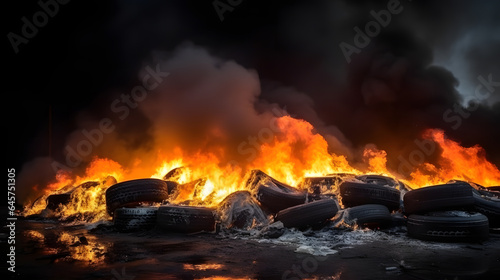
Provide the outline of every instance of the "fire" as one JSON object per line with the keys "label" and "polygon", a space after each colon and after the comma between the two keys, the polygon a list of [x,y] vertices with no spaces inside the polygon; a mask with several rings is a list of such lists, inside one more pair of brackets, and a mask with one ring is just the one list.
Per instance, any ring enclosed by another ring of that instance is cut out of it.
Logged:
{"label": "fire", "polygon": [[76,219],[83,220],[87,222],[94,222],[106,219],[107,217],[105,199],[105,192],[108,187],[114,184],[120,179],[124,177],[124,172],[122,168],[118,163],[108,159],[95,158],[87,168],[84,176],[78,176],[73,180],[70,188],[64,188],[70,195],[71,201],[61,207],[56,215],[62,217],[70,217],[74,216]]}
{"label": "fire", "polygon": [[[155,174],[152,175],[151,178],[156,178],[161,179],[170,171],[174,169],[182,167],[185,165],[183,162],[182,158],[178,158],[170,161],[164,161],[161,165],[161,166],[157,168]],[[186,183],[187,178],[184,177],[177,181],[180,183]],[[179,153],[179,151],[177,148],[177,152]]]}
{"label": "fire", "polygon": [[76,184],[80,184],[87,181],[101,180],[109,176],[115,177],[114,178],[119,181],[122,180],[125,175],[123,169],[120,164],[112,160],[103,158],[95,158],[87,168],[84,177],[77,177]]}
{"label": "fire", "polygon": [[[324,137],[315,131],[313,125],[306,121],[288,116],[283,116],[276,119],[276,124],[280,131],[275,133],[265,143],[261,144],[256,157],[247,162],[228,162],[223,155],[229,152],[222,148],[188,153],[180,147],[173,148],[169,153],[158,151],[156,160],[143,162],[157,162],[148,168],[142,168],[138,171],[123,167],[118,163],[110,159],[96,157],[90,164],[83,175],[79,176],[63,171],[57,174],[54,182],[45,188],[45,194],[34,203],[27,206],[24,215],[43,213],[47,205],[46,200],[49,194],[70,194],[70,202],[58,208],[54,216],[64,219],[72,218],[79,221],[92,222],[110,219],[106,211],[105,194],[107,188],[119,181],[141,178],[163,178],[168,173],[170,177],[164,179],[178,182],[176,192],[170,196],[169,203],[186,203],[193,205],[215,206],[228,195],[236,191],[245,189],[246,175],[253,169],[259,169],[279,180],[297,187],[305,176],[322,176],[333,173],[373,173],[402,178],[399,174],[390,171],[387,167],[387,151],[377,149],[374,145],[367,145],[362,155],[366,167],[362,170],[351,166],[345,156],[328,152],[328,143]],[[430,129],[424,133],[423,137],[436,143],[441,148],[435,150],[441,152],[437,163],[425,162],[417,167],[407,182],[414,188],[435,184],[444,183],[451,179],[458,179],[477,182],[486,186],[500,185],[500,171],[495,165],[487,161],[484,151],[480,146],[463,147],[453,140],[447,139],[442,130]]]}
{"label": "fire", "polygon": [[71,174],[65,171],[61,171],[56,174],[56,182],[53,183],[48,185],[45,189],[45,193],[50,193],[54,191],[58,191],[63,189],[63,188],[68,186],[72,184],[73,179],[72,181]]}
{"label": "fire", "polygon": [[[74,217],[77,220],[83,220],[87,222],[94,222],[106,219],[107,217],[105,201],[105,192],[107,188],[117,182],[117,179],[123,178],[125,174],[122,168],[118,163],[108,159],[99,158],[95,158],[87,168],[85,172],[84,176],[76,176],[72,177],[72,174],[64,170],[60,170],[56,176],[56,182],[48,185],[43,196],[38,199],[29,207],[25,208],[24,215],[38,214],[45,210],[47,206],[47,199],[50,194],[69,194],[70,202],[57,209],[54,216],[62,218]],[[44,213],[48,215],[53,213]]]}
{"label": "fire", "polygon": [[314,132],[314,128],[309,122],[288,116],[284,116],[277,119],[277,124],[282,133],[274,136],[274,141],[268,144],[266,143],[261,146],[261,154],[252,163],[252,168],[260,169],[277,179],[288,183],[291,185],[297,186],[304,176],[318,176],[338,172],[347,172],[360,173],[352,167],[351,167],[344,156],[332,154],[328,153],[328,145],[324,137],[319,134]]}
{"label": "fire", "polygon": [[[66,232],[62,232],[58,238],[58,242],[64,245],[69,249],[69,257],[74,260],[82,261],[86,262],[90,264],[95,264],[100,263],[104,261],[104,254],[106,250],[105,246],[99,244],[92,239],[87,239],[82,243],[80,238],[72,235]],[[77,244],[79,246],[73,246]]]}
{"label": "fire", "polygon": [[434,141],[442,150],[439,160],[437,164],[425,163],[419,166],[411,175],[412,178],[411,183],[417,186],[423,186],[444,183],[452,179],[456,179],[474,182],[484,186],[500,185],[500,169],[486,159],[484,149],[477,145],[468,148],[460,146],[459,143],[447,138],[442,130],[434,129],[430,129],[424,132],[423,138]]}
{"label": "fire", "polygon": [[387,170],[387,157],[386,159],[387,153],[383,150],[379,150],[375,147],[367,146],[364,151],[363,153],[363,157],[368,164],[368,173],[373,173],[384,174],[386,175],[391,173]]}

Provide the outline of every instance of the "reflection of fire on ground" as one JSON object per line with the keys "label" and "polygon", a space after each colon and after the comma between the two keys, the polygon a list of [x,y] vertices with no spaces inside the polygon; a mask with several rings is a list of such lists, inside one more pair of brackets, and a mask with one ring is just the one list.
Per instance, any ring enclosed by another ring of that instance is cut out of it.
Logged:
{"label": "reflection of fire on ground", "polygon": [[58,238],[58,242],[62,243],[69,251],[69,257],[72,259],[86,262],[90,264],[96,264],[101,263],[104,259],[104,253],[106,252],[106,248],[102,245],[98,244],[96,241],[89,237],[77,236],[73,236],[63,231]]}
{"label": "reflection of fire on ground", "polygon": [[77,260],[92,265],[103,263],[106,251],[106,247],[103,245],[98,243],[94,237],[90,235],[84,236],[78,236],[70,234],[67,232],[60,232],[54,241],[47,239],[41,232],[34,230],[28,230],[23,233],[33,243],[34,247],[41,248],[48,259],[52,259],[56,262]]}

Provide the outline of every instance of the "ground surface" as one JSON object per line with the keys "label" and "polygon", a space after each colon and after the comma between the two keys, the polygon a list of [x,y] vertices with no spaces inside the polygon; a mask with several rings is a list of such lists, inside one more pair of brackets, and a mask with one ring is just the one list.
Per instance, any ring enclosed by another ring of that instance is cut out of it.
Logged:
{"label": "ground surface", "polygon": [[[420,241],[407,238],[404,231],[387,232],[367,231],[339,231],[325,230],[318,232],[305,232],[291,231],[276,239],[257,237],[253,234],[229,233],[188,235],[163,233],[154,230],[140,233],[117,233],[104,226],[93,230],[81,225],[63,226],[55,222],[19,221],[16,231],[16,279],[23,279],[192,279],[500,279],[500,236],[494,235],[486,242],[479,244],[448,244]],[[2,237],[2,252],[6,251],[5,239]]]}

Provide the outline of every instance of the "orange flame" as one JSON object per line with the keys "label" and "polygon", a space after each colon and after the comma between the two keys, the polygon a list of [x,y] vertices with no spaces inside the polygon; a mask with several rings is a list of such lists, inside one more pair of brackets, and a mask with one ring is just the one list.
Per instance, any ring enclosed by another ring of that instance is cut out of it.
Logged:
{"label": "orange flame", "polygon": [[442,130],[434,129],[429,129],[423,135],[424,139],[432,140],[438,144],[442,150],[439,160],[437,164],[425,163],[417,167],[417,170],[410,174],[412,178],[411,183],[417,186],[423,186],[444,183],[452,179],[456,179],[474,182],[484,186],[500,185],[500,169],[486,159],[485,153],[484,149],[477,145],[469,148],[460,146],[458,142],[446,138],[445,134]]}
{"label": "orange flame", "polygon": [[284,116],[277,119],[277,125],[283,133],[275,135],[273,143],[261,145],[261,154],[251,164],[252,168],[260,169],[277,179],[288,183],[295,186],[306,176],[318,176],[338,172],[347,172],[360,173],[356,169],[350,166],[346,158],[341,155],[330,154],[328,151],[328,145],[324,137],[314,132],[314,128],[309,122],[288,116]]}
{"label": "orange flame", "polygon": [[[261,145],[256,157],[247,162],[236,164],[224,161],[223,153],[220,149],[187,154],[181,147],[173,148],[167,155],[159,150],[157,163],[149,167],[135,170],[124,169],[120,164],[110,159],[96,157],[90,164],[83,176],[75,176],[66,172],[57,173],[55,182],[45,187],[46,194],[39,203],[26,208],[25,215],[39,213],[45,208],[46,204],[42,203],[49,194],[70,192],[71,202],[59,208],[56,217],[67,217],[77,215],[87,222],[109,219],[105,207],[105,191],[113,182],[108,175],[119,181],[148,177],[161,178],[170,170],[180,167],[175,179],[180,185],[177,195],[171,198],[170,203],[188,202],[193,205],[215,206],[232,192],[245,189],[245,176],[250,169],[260,169],[277,179],[296,187],[305,176],[322,176],[333,173],[376,173],[401,178],[399,174],[392,172],[387,167],[387,152],[372,145],[366,146],[362,156],[367,166],[362,170],[352,167],[344,156],[328,152],[328,144],[324,137],[316,132],[309,122],[288,116],[278,117],[276,124],[280,131],[272,135],[267,142]],[[438,162],[434,164],[426,162],[416,167],[408,183],[415,188],[435,184],[444,183],[451,179],[458,179],[472,181],[486,186],[500,185],[500,170],[486,159],[484,150],[480,146],[462,147],[456,142],[446,138],[442,130],[430,129],[424,133],[423,137],[438,144],[441,152]],[[90,181],[96,182],[89,185],[81,185]]]}
{"label": "orange flame", "polygon": [[387,169],[387,157],[386,159],[387,153],[383,150],[379,150],[375,147],[370,146],[366,146],[364,151],[363,153],[363,157],[368,164],[368,173],[390,174],[390,173]]}

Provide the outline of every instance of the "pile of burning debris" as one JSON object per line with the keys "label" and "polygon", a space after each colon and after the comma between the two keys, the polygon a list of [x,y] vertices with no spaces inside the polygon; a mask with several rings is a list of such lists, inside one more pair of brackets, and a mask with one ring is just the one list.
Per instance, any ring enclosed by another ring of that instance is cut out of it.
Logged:
{"label": "pile of burning debris", "polygon": [[214,207],[204,206],[189,199],[185,194],[200,191],[207,180],[201,179],[181,185],[177,181],[183,167],[171,170],[161,179],[148,178],[125,181],[118,183],[110,176],[102,182],[88,182],[68,192],[49,195],[46,199],[46,211],[60,212],[70,204],[74,204],[73,193],[82,190],[88,190],[98,185],[105,186],[101,194],[94,192],[92,198],[105,205],[105,211],[112,219],[115,230],[121,232],[143,231],[155,228],[161,231],[190,233],[203,232],[214,232],[227,229],[235,229],[244,230],[258,228],[271,228],[277,224],[286,228],[309,229],[320,229],[329,224],[343,224],[355,228],[381,229],[397,226],[406,227],[408,236],[418,239],[447,242],[475,242],[487,239],[491,228],[500,228],[500,191],[496,188],[486,188],[473,183],[462,181],[451,181],[446,184],[431,186],[413,190],[401,181],[383,175],[358,175],[346,173],[339,173],[318,177],[306,177],[297,188],[288,185],[275,179],[259,170],[253,170],[247,174],[246,189],[233,192]]}

